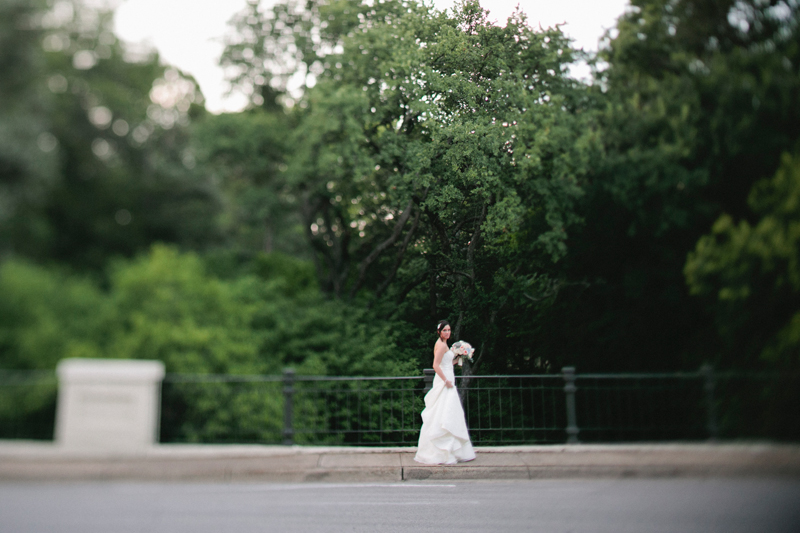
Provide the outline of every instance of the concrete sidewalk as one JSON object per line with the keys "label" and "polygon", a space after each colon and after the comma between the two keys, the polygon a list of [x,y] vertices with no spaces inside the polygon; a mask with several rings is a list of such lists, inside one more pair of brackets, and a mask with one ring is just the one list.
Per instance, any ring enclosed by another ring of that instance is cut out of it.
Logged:
{"label": "concrete sidewalk", "polygon": [[0,441],[0,481],[58,481],[107,480],[300,482],[307,481],[356,482],[394,482],[406,480],[469,480],[563,478],[567,477],[760,476],[800,477],[800,446],[768,444],[702,444],[564,445],[476,447],[477,460],[452,466],[433,466],[418,464],[413,459],[416,448],[352,448],[338,447],[231,445],[159,445],[137,453],[74,451],[49,443]]}

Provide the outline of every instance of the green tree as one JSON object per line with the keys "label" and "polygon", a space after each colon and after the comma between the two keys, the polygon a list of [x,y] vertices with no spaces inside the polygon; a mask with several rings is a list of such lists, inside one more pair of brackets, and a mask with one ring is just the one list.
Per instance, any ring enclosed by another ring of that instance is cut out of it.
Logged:
{"label": "green tree", "polygon": [[52,126],[48,115],[50,102],[44,84],[46,71],[45,58],[40,43],[44,33],[35,23],[36,18],[46,7],[45,1],[3,0],[0,4],[0,70],[3,74],[0,78],[0,258],[10,252],[12,235],[9,221],[19,220],[26,233],[36,235],[43,230],[39,220],[20,219],[18,213],[25,205],[39,203],[58,176],[56,152],[57,141],[51,131]]}
{"label": "green tree", "polygon": [[[279,254],[262,255],[250,263],[252,271],[228,280],[213,275],[199,255],[156,244],[150,251],[131,260],[117,260],[110,269],[107,289],[102,290],[94,280],[12,259],[0,265],[0,363],[0,370],[51,370],[64,357],[95,357],[162,360],[172,378],[165,383],[164,437],[169,440],[211,441],[230,440],[278,441],[282,427],[282,396],[279,387],[261,383],[231,384],[223,381],[193,380],[196,375],[277,375],[289,365],[302,375],[407,375],[415,371],[407,351],[398,347],[396,331],[364,310],[325,298],[315,285],[310,264]],[[33,389],[22,396],[4,394],[0,399],[0,418],[7,420],[38,412],[53,396],[52,386],[43,390]],[[325,413],[325,397],[310,396],[302,402],[302,412]],[[350,416],[347,406],[338,406],[340,416]]]}
{"label": "green tree", "polygon": [[[453,318],[457,331],[484,341],[482,353],[504,353],[495,362],[497,368],[534,366],[529,341],[507,342],[510,330],[550,305],[554,290],[575,284],[563,278],[559,263],[565,255],[568,232],[582,220],[576,208],[584,178],[597,154],[598,139],[588,111],[594,104],[588,88],[566,77],[566,68],[576,55],[559,29],[533,31],[520,13],[504,27],[494,26],[476,2],[466,2],[447,15],[413,2],[307,4],[281,3],[266,11],[252,1],[236,20],[222,63],[234,69],[233,84],[253,96],[252,106],[264,105],[259,86],[286,92],[292,74],[306,80],[287,102],[299,99],[293,111],[298,121],[285,178],[298,207],[323,291],[341,299],[362,302],[393,321],[397,330],[414,340],[445,314]],[[427,349],[419,350],[421,363],[428,365]]]}
{"label": "green tree", "polygon": [[[602,90],[605,104],[598,116],[604,154],[594,162],[581,210],[587,222],[569,239],[570,253],[566,259],[568,280],[587,281],[588,286],[576,285],[558,296],[555,306],[542,315],[539,339],[546,350],[585,369],[652,369],[696,368],[720,350],[715,326],[698,299],[691,298],[682,273],[687,254],[723,211],[738,219],[752,216],[746,209],[747,194],[757,180],[775,173],[781,152],[792,150],[798,137],[800,80],[794,67],[798,62],[797,6],[796,2],[710,2],[687,0],[634,0],[602,47],[596,87]],[[733,359],[720,359],[721,366],[733,364]]]}
{"label": "green tree", "polygon": [[[491,24],[478,4],[467,2],[450,15],[412,4],[400,16],[381,14],[380,23],[363,22],[362,30],[345,39],[342,53],[325,59],[330,68],[318,76],[316,85],[307,92],[305,116],[298,129],[297,148],[288,170],[300,195],[301,207],[323,288],[338,296],[382,298],[387,310],[415,313],[419,325],[432,323],[444,313],[453,316],[457,336],[463,328],[489,344],[498,336],[493,329],[499,313],[519,287],[538,298],[539,278],[564,255],[568,228],[581,220],[574,207],[581,194],[580,180],[587,170],[595,140],[583,110],[588,98],[586,88],[565,75],[573,54],[566,38],[556,29],[534,32],[521,14],[511,18],[505,28]],[[396,307],[410,297],[410,307]],[[486,308],[495,310],[486,321]]]}
{"label": "green tree", "polygon": [[104,354],[102,339],[106,338],[113,329],[113,310],[105,296],[93,282],[53,269],[48,269],[18,260],[9,260],[0,264],[0,291],[4,295],[0,300],[0,369],[30,369],[47,370],[54,369],[58,361],[65,357],[98,357]]}
{"label": "green tree", "polygon": [[248,95],[252,106],[273,110],[279,109],[283,102],[290,104],[310,85],[314,84],[316,76],[330,68],[328,57],[342,47],[343,39],[365,23],[366,16],[378,21],[383,13],[395,13],[404,5],[396,0],[371,4],[357,0],[339,0],[332,2],[285,0],[273,4],[268,8],[262,7],[262,0],[248,0],[247,6],[231,20],[232,31],[226,38],[226,46],[219,63],[231,72],[231,86]]}
{"label": "green tree", "polygon": [[[38,128],[36,136],[18,135],[14,142],[26,145],[15,153],[41,153],[40,161],[51,161],[46,187],[33,169],[28,172],[22,163],[4,173],[4,179],[23,185],[13,213],[3,220],[4,251],[44,261],[60,261],[79,269],[88,268],[100,272],[110,256],[130,256],[158,241],[174,242],[197,249],[219,237],[215,216],[219,206],[213,183],[191,169],[195,162],[186,148],[189,118],[201,111],[202,96],[193,80],[162,64],[153,52],[135,57],[111,32],[111,14],[78,2],[59,2],[55,7],[16,15],[9,23],[12,28],[30,27],[37,40],[21,39],[23,46],[31,46],[32,64],[29,86],[6,102],[19,113],[25,111],[34,94],[41,100],[39,115],[25,115],[30,128]],[[45,124],[37,116],[47,116]]]}
{"label": "green tree", "polygon": [[779,368],[796,370],[800,362],[800,159],[786,154],[774,178],[757,181],[747,201],[758,220],[752,224],[747,220],[736,221],[728,214],[722,215],[713,226],[712,233],[701,238],[693,252],[689,254],[684,271],[692,294],[702,296],[713,312],[720,335],[725,343],[725,352],[737,354],[738,358],[732,362],[741,367],[775,366]]}
{"label": "green tree", "polygon": [[209,174],[218,185],[223,199],[221,226],[229,240],[225,247],[253,254],[259,250],[267,253],[278,250],[298,256],[306,255],[300,221],[293,196],[284,178],[291,125],[289,117],[282,110],[272,111],[256,108],[245,112],[207,116],[193,125],[191,142],[198,161],[198,167]]}

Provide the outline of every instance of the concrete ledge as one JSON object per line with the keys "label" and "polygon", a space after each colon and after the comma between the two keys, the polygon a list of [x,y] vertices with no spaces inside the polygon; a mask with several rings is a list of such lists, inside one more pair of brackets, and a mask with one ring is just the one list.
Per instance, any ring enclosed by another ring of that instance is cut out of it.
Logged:
{"label": "concrete ledge", "polygon": [[341,482],[396,482],[406,480],[427,480],[534,479],[588,477],[761,476],[800,477],[800,446],[768,444],[667,444],[477,447],[477,460],[452,466],[424,465],[412,461],[416,448],[366,448],[236,445],[160,445],[133,451],[96,451],[76,450],[49,443],[0,441],[0,481],[141,480],[176,481],[210,480],[219,481],[286,482],[320,481]]}

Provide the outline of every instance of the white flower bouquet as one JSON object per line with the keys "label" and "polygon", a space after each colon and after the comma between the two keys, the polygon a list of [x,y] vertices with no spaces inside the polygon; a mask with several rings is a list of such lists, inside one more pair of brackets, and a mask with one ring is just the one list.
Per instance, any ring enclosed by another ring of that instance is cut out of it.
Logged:
{"label": "white flower bouquet", "polygon": [[472,363],[472,354],[474,353],[474,349],[468,342],[464,341],[458,341],[452,345],[451,350],[456,358],[459,366],[463,366],[463,360],[466,356]]}

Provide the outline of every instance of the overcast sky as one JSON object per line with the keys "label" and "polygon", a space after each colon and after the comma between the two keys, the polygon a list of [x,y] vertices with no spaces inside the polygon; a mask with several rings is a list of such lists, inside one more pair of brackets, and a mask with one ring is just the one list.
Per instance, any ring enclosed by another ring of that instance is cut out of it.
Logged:
{"label": "overcast sky", "polygon": [[[119,37],[130,42],[148,42],[157,48],[163,60],[193,75],[197,80],[207,100],[206,107],[212,112],[239,111],[245,102],[241,95],[224,96],[227,86],[217,62],[222,50],[222,36],[227,32],[227,23],[235,13],[246,5],[246,0],[123,0],[116,13],[115,29]],[[502,24],[518,5],[527,14],[531,25],[546,27],[564,23],[563,30],[574,39],[577,47],[596,50],[598,41],[606,29],[611,28],[627,4],[628,0],[482,0],[481,4],[490,11],[490,18]],[[433,0],[436,8],[445,9],[453,6],[453,0]]]}

